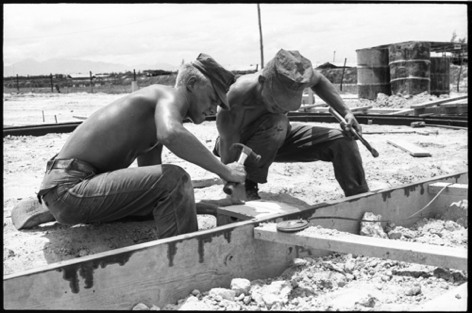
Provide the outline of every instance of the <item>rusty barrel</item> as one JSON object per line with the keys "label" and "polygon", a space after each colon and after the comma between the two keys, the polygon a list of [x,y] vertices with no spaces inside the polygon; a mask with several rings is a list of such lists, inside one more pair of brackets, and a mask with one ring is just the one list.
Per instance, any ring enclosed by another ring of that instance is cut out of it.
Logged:
{"label": "rusty barrel", "polygon": [[450,67],[451,59],[448,57],[431,57],[430,62],[431,60],[431,70],[430,77],[431,81],[430,88],[430,94],[438,96],[442,94],[450,94]]}
{"label": "rusty barrel", "polygon": [[389,54],[387,48],[368,48],[356,50],[357,56],[357,74],[358,96],[360,98],[375,100],[378,93],[383,93],[387,95],[391,94],[390,89],[389,64]]}
{"label": "rusty barrel", "polygon": [[415,95],[424,92],[430,93],[430,43],[426,42],[408,42],[404,43],[400,43],[389,45],[390,86],[392,94],[411,95]]}

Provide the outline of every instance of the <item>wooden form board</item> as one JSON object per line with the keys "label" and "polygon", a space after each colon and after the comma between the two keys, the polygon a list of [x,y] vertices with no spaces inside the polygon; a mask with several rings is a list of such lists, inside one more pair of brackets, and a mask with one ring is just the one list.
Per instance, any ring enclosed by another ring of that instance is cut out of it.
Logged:
{"label": "wooden form board", "polygon": [[400,110],[395,112],[388,113],[388,115],[408,115],[413,113],[416,111],[413,109],[402,109],[404,110]]}
{"label": "wooden form board", "polygon": [[302,209],[285,203],[273,201],[260,200],[248,201],[246,203],[239,205],[234,205],[220,208],[216,211],[218,215],[224,215],[234,217],[241,220],[245,220],[250,219],[255,217],[259,218],[276,217],[286,213],[290,213],[302,211]]}
{"label": "wooden form board", "polygon": [[392,145],[401,149],[407,152],[411,155],[415,157],[428,157],[432,155],[428,152],[428,151],[417,145],[413,143],[408,142],[404,140],[396,139],[390,139],[386,141]]}
{"label": "wooden form board", "polygon": [[468,184],[453,184],[442,182],[437,182],[428,185],[428,192],[433,194],[437,194],[440,191],[445,187],[446,187],[442,194],[446,195],[450,195],[467,197],[468,195]]}
{"label": "wooden form board", "polygon": [[456,269],[467,271],[468,266],[467,259],[467,249],[461,248],[456,248],[425,244],[420,243],[363,236],[352,234],[345,232],[328,232],[312,227],[310,227],[302,231],[291,233],[277,231],[275,223],[270,223],[258,227],[254,229],[254,234],[256,239],[311,248],[320,249],[343,253],[351,253],[355,255],[361,255],[386,259],[390,259],[412,263],[416,263]]}
{"label": "wooden form board", "polygon": [[[316,257],[329,254],[329,250],[308,249],[292,245],[264,242],[254,238],[254,230],[260,223],[302,218],[307,219],[318,216],[340,216],[360,218],[368,211],[381,216],[400,226],[409,227],[421,218],[435,215],[442,207],[436,206],[437,200],[413,219],[404,219],[431,201],[433,196],[426,191],[427,185],[436,182],[468,183],[468,172],[450,174],[399,187],[367,193],[318,204],[308,209],[297,212],[285,213],[275,218],[256,218],[193,233],[139,244],[75,259],[51,264],[45,267],[5,276],[3,284],[4,309],[66,309],[70,310],[89,309],[131,309],[134,304],[139,303],[162,306],[187,296],[193,289],[206,290],[215,287],[229,287],[232,278],[244,277],[250,280],[266,278],[280,275],[290,264],[292,259],[307,256]],[[354,233],[359,233],[358,222],[334,219],[313,220],[323,227]]]}
{"label": "wooden form board", "polygon": [[414,104],[410,105],[410,108],[415,109],[421,109],[425,108],[430,107],[444,103],[446,103],[458,100],[465,99],[469,96],[465,95],[464,96],[460,96],[451,98],[437,100],[419,104]]}

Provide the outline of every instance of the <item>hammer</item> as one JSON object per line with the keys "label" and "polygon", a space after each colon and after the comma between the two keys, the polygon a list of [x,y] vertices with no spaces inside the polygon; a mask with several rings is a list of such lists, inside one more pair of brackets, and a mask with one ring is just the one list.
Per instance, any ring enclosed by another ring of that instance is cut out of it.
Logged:
{"label": "hammer", "polygon": [[[374,157],[378,157],[379,155],[378,151],[373,148],[362,136],[362,135],[357,132],[354,128],[351,128],[351,131],[354,136],[361,141],[366,148],[370,151],[373,156]],[[345,125],[347,125],[347,123],[343,117],[334,109],[330,107],[329,111],[338,121],[339,122]]]}
{"label": "hammer", "polygon": [[[232,182],[227,182],[223,189],[226,194],[231,195],[232,198],[236,198],[237,200],[246,201],[247,200],[245,189],[243,184],[236,183]],[[235,143],[231,146],[231,150],[237,147],[241,147],[241,153],[237,162],[243,165],[248,157],[253,157],[256,162],[260,162],[261,156],[257,154],[250,148],[243,144],[239,143]]]}

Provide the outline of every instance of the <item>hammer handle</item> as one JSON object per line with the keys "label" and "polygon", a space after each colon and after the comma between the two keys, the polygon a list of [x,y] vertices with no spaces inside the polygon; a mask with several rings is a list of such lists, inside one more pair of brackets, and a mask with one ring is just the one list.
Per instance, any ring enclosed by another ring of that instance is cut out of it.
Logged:
{"label": "hammer handle", "polygon": [[[239,188],[241,187],[237,187],[237,183],[231,182],[229,182],[224,185],[223,189],[226,194],[233,195],[235,188]],[[244,164],[248,156],[244,151],[242,151],[237,162],[240,164]]]}
{"label": "hammer handle", "polygon": [[[361,141],[364,145],[371,153],[374,157],[378,157],[380,155],[355,129],[351,127],[351,131],[355,137]],[[341,123],[342,123],[347,126],[347,123],[345,119],[334,109],[333,108],[329,108],[330,113]]]}

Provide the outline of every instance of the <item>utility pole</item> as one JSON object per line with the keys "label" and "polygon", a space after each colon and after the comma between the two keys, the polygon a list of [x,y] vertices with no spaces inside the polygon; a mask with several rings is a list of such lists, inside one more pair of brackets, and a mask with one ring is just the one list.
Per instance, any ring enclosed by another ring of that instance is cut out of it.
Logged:
{"label": "utility pole", "polygon": [[259,3],[257,4],[258,16],[259,29],[260,39],[260,45],[261,63],[261,69],[263,69],[264,65],[263,45],[262,29],[261,20],[260,5]]}

